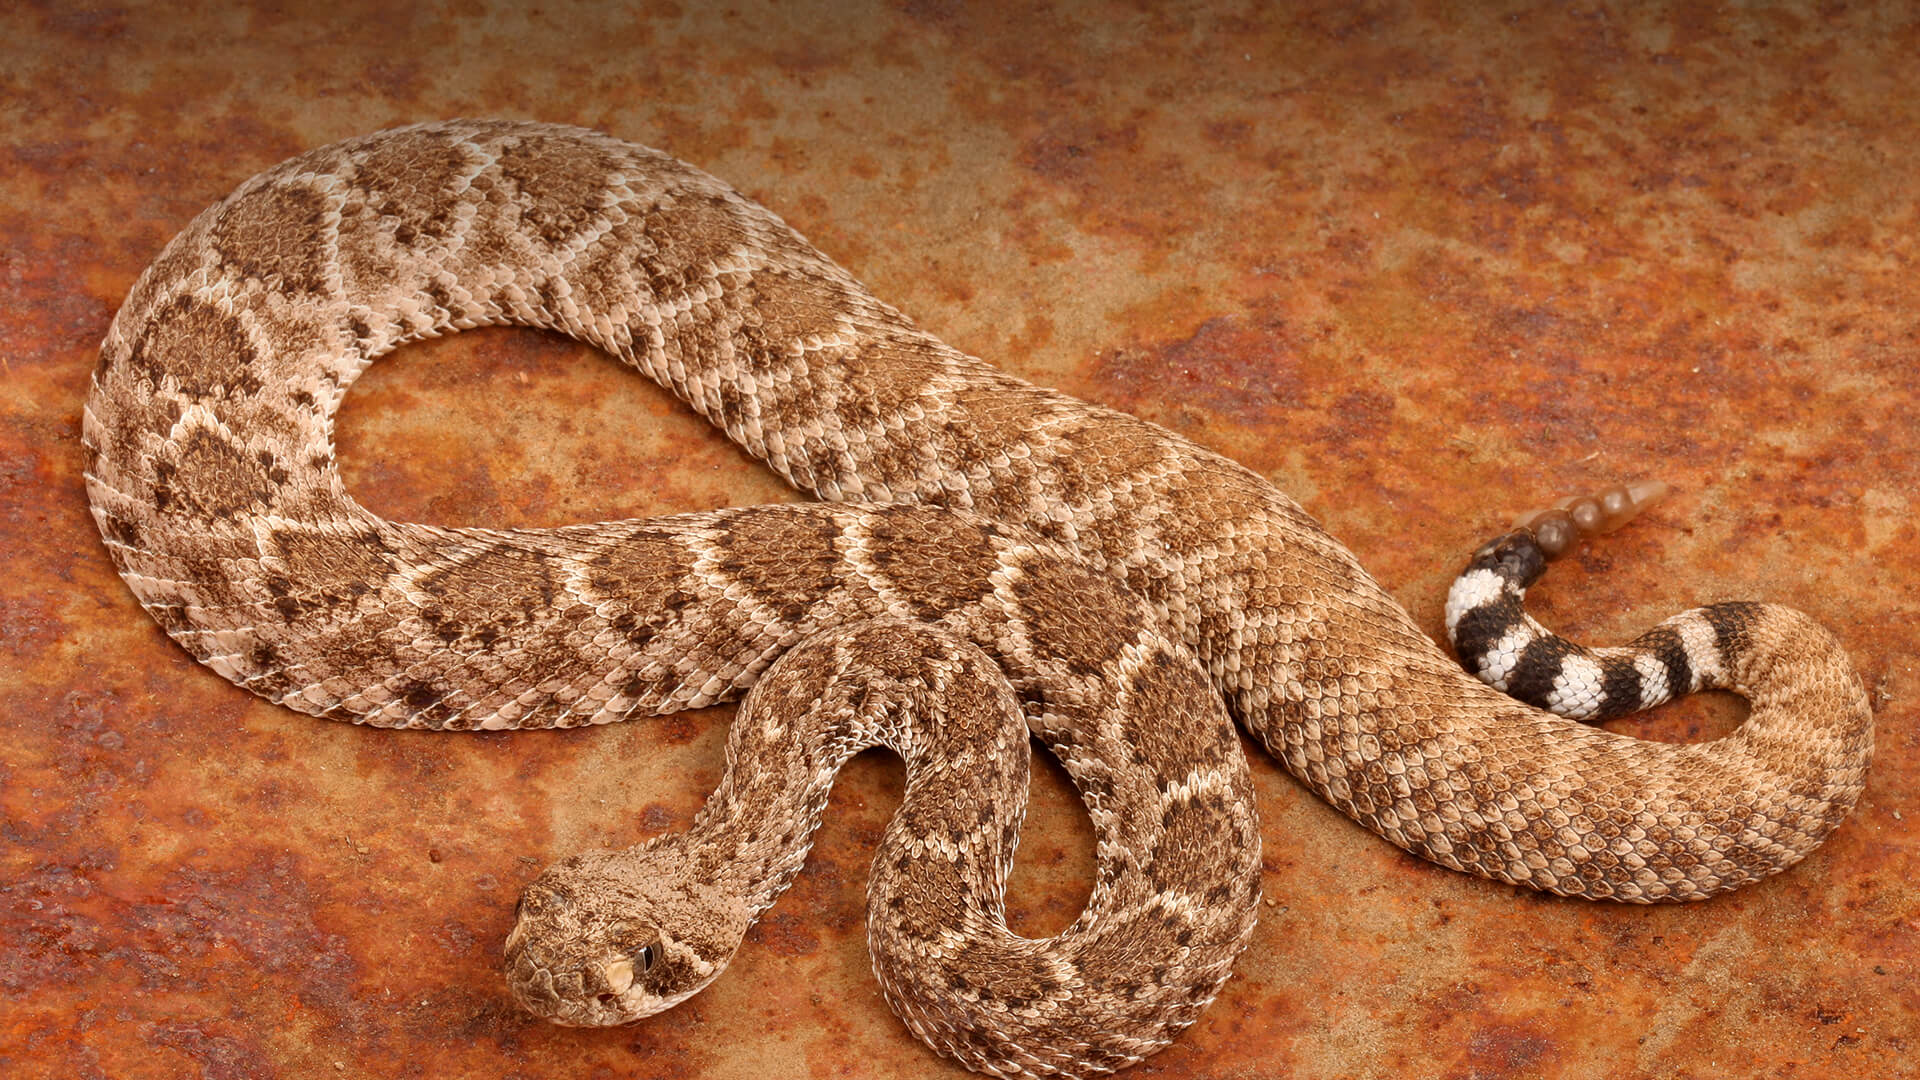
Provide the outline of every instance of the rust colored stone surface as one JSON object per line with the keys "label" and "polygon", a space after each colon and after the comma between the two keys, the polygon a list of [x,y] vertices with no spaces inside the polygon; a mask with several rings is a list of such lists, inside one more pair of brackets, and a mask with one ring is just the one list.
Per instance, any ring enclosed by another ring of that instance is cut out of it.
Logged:
{"label": "rust colored stone surface", "polygon": [[[1878,757],[1860,809],[1807,864],[1755,888],[1702,905],[1648,909],[1563,902],[1419,863],[1351,825],[1258,756],[1269,897],[1258,934],[1221,1000],[1138,1075],[1176,1077],[1848,1077],[1900,1075],[1920,1053],[1920,677],[1920,435],[1920,99],[1912,92],[1920,26],[1909,4],[1300,5],[848,4],[335,3],[299,20],[278,4],[79,6],[31,0],[0,11],[0,1075],[11,1077],[919,1077],[947,1071],[889,1016],[867,968],[861,916],[866,859],[900,791],[894,762],[863,758],[841,783],[809,866],[716,986],[673,1013],[618,1031],[555,1030],[516,1012],[496,969],[518,887],[550,859],[683,827],[720,772],[727,710],[580,732],[442,736],[334,726],[260,703],[188,661],[143,615],[110,569],[85,508],[77,425],[97,342],[136,275],[188,218],[251,174],[299,150],[386,125],[460,114],[582,123],[674,151],[755,195],[936,334],[1025,376],[1139,413],[1234,455],[1296,494],[1433,630],[1451,571],[1513,512],[1623,476],[1657,474],[1678,492],[1644,520],[1556,570],[1537,594],[1543,618],[1586,640],[1615,641],[1692,602],[1756,596],[1808,609],[1851,646],[1878,711]],[[495,331],[414,346],[376,367],[350,395],[340,434],[351,489],[383,514],[456,524],[541,525],[792,497],[650,385],[590,351],[529,332]],[[1019,926],[1040,934],[1066,925],[1084,898],[1090,857],[1083,821],[1057,771],[1042,777],[1014,891]],[[1625,726],[1674,740],[1728,731],[1739,707],[1709,698]]]}

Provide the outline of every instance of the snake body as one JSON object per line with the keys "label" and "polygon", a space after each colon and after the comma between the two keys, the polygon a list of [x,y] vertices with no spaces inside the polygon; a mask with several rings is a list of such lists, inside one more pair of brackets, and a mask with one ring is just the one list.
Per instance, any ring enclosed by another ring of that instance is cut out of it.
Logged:
{"label": "snake body", "polygon": [[[1699,746],[1646,743],[1532,708],[1466,675],[1308,514],[1255,473],[1151,424],[1012,378],[916,329],[763,208],[672,157],[576,128],[458,120],[389,131],[315,150],[260,174],[194,220],[139,279],[107,334],[84,419],[90,500],[111,557],[142,606],[191,654],[239,686],[303,712],[362,724],[439,729],[564,727],[703,706],[754,691],[736,724],[727,777],[690,837],[564,861],[530,885],[508,947],[510,982],[527,1007],[565,1023],[614,1023],[673,1002],[711,978],[804,856],[821,780],[862,740],[891,744],[910,760],[909,797],[878,858],[869,920],[877,967],[894,1008],[934,1046],[986,1071],[1080,1074],[1121,1067],[1167,1042],[1210,1000],[1250,933],[1257,890],[1258,832],[1230,716],[1324,800],[1392,843],[1452,869],[1568,895],[1642,902],[1697,899],[1776,873],[1816,847],[1857,801],[1871,749],[1871,717],[1861,685],[1833,637],[1801,613],[1756,603],[1680,615],[1654,641],[1602,663],[1522,624],[1516,581],[1490,562],[1449,608],[1505,682],[1617,703],[1656,687],[1729,686],[1751,699],[1752,715],[1733,735]],[[658,381],[818,503],[544,529],[459,529],[381,520],[351,499],[333,458],[333,416],[354,378],[378,356],[421,337],[497,323],[543,327],[598,345]],[[1034,945],[1006,934],[997,892],[1017,824],[1021,721],[1064,762],[1093,814],[1100,871],[1089,910],[1060,938]],[[954,775],[1005,798],[951,791]]]}

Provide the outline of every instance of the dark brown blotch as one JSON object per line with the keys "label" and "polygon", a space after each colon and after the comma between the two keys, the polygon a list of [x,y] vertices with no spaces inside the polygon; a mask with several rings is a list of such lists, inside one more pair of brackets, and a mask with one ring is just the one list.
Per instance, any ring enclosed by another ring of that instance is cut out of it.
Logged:
{"label": "dark brown blotch", "polygon": [[[316,643],[316,648],[307,656],[316,664],[315,677],[337,675],[360,687],[370,687],[400,675],[404,659],[396,653],[391,644],[377,635],[366,633],[364,627],[349,624],[336,632],[322,636]],[[354,713],[355,723],[364,714]]]}
{"label": "dark brown blotch", "polygon": [[645,218],[640,229],[649,256],[632,267],[646,280],[652,294],[663,297],[673,295],[710,276],[716,262],[748,242],[738,219],[738,212],[723,196],[682,190],[661,201]]}
{"label": "dark brown blotch", "polygon": [[[809,338],[827,338],[842,331],[842,313],[849,302],[845,285],[816,273],[792,273],[775,269],[761,269],[753,274],[743,301],[748,307],[736,342],[750,354],[775,359],[791,354],[795,345]],[[878,382],[878,376],[870,370],[864,374],[869,387]]]}
{"label": "dark brown blotch", "polygon": [[292,688],[293,681],[286,673],[284,659],[272,644],[258,641],[246,654],[246,668],[241,680],[247,688],[255,693],[276,701]]}
{"label": "dark brown blotch", "polygon": [[449,720],[458,712],[452,700],[458,692],[424,679],[413,679],[405,682],[399,690],[399,698],[409,711],[411,721],[436,729],[462,725],[449,724]]}
{"label": "dark brown blotch", "polygon": [[479,551],[449,566],[422,576],[416,586],[432,600],[422,613],[443,637],[482,636],[486,645],[503,631],[555,619],[556,598],[563,592],[555,569],[541,553],[504,546]]}
{"label": "dark brown blotch", "polygon": [[195,624],[184,605],[179,604],[152,602],[144,602],[143,606],[159,626],[170,635],[176,636],[194,628]]}
{"label": "dark brown blotch", "polygon": [[840,531],[828,515],[765,508],[740,513],[729,521],[726,532],[719,542],[719,567],[732,578],[750,586],[756,599],[774,610],[784,623],[791,625],[803,620],[812,607],[832,593],[841,582],[842,558],[835,545]]}
{"label": "dark brown blotch", "polygon": [[273,483],[257,458],[237,447],[221,435],[204,427],[196,427],[188,433],[172,462],[155,462],[155,500],[213,517],[226,517],[269,505],[273,498]]}
{"label": "dark brown blotch", "polygon": [[1056,428],[1062,446],[1070,449],[1068,455],[1086,472],[1089,482],[1111,486],[1120,480],[1136,478],[1149,470],[1162,467],[1171,454],[1162,433],[1134,417],[1104,409],[1098,409],[1072,429]]}
{"label": "dark brown blotch", "polygon": [[752,416],[758,413],[754,399],[742,391],[735,381],[723,381],[717,389],[718,406],[709,418],[720,428],[731,433],[743,430]]}
{"label": "dark brown blotch", "polygon": [[[1224,885],[1223,877],[1235,860],[1223,853],[1243,851],[1235,823],[1221,806],[1217,795],[1203,795],[1193,800],[1176,803],[1167,810],[1146,871],[1155,888],[1168,893],[1202,895],[1213,887]],[[1189,933],[1188,928],[1182,927],[1175,931],[1178,946],[1188,943],[1178,937]]]}
{"label": "dark brown blotch", "polygon": [[111,543],[134,549],[140,548],[142,539],[141,529],[136,522],[110,513],[102,513],[100,520],[103,536]]}
{"label": "dark brown blotch", "polygon": [[880,363],[872,356],[856,354],[847,356],[835,365],[840,376],[832,390],[837,396],[836,411],[844,427],[871,428],[897,423],[909,406],[929,400],[930,388],[927,369],[913,365]]}
{"label": "dark brown blotch", "polygon": [[287,184],[265,187],[228,206],[213,227],[212,239],[226,265],[246,277],[261,281],[278,291],[316,295],[326,287],[327,246],[326,221],[331,208],[325,195],[305,185]]}
{"label": "dark brown blotch", "polygon": [[1155,775],[1184,775],[1192,768],[1219,765],[1224,753],[1238,753],[1227,736],[1214,740],[1195,740],[1193,735],[1216,722],[1213,690],[1195,666],[1177,659],[1163,647],[1153,652],[1124,687],[1122,729],[1133,760]]}
{"label": "dark brown blotch", "polygon": [[[1192,551],[1207,545],[1223,543],[1222,534],[1231,522],[1248,522],[1270,515],[1274,509],[1269,489],[1263,489],[1259,480],[1227,462],[1202,461],[1184,470],[1160,493],[1165,509],[1153,522],[1170,549]],[[1329,588],[1350,584],[1356,591],[1369,587],[1354,579],[1354,568],[1334,561],[1316,558],[1310,572],[1325,579]],[[1302,558],[1314,557],[1313,551],[1301,549]]]}
{"label": "dark brown blotch", "polygon": [[1116,596],[1116,584],[1081,565],[1064,562],[1032,562],[1013,584],[1027,617],[1027,635],[1035,650],[1044,657],[1056,658],[1078,675],[1100,675],[1102,662],[1115,655],[1136,638],[1138,613]]}
{"label": "dark brown blotch", "polygon": [[991,575],[1000,565],[991,535],[981,527],[954,514],[910,506],[875,507],[867,527],[867,547],[871,564],[886,575],[891,591],[906,601],[920,619],[936,620],[993,592]]}
{"label": "dark brown blotch", "polygon": [[215,391],[235,386],[250,375],[248,369],[257,359],[254,347],[237,318],[189,297],[179,297],[161,306],[133,344],[130,363],[157,387],[169,376],[182,394],[196,399],[211,396]]}
{"label": "dark brown blotch", "polygon": [[685,542],[669,533],[640,529],[592,561],[589,583],[595,591],[614,603],[609,621],[636,648],[644,647],[657,634],[680,617],[680,613],[695,601],[696,583],[692,581],[694,557]]}
{"label": "dark brown blotch", "polygon": [[364,193],[364,215],[349,215],[365,225],[376,225],[384,218],[394,220],[394,240],[409,249],[449,237],[457,225],[449,193],[472,166],[469,149],[442,136],[417,131],[386,133],[355,155],[356,181]]}
{"label": "dark brown blotch", "polygon": [[518,191],[523,201],[521,221],[551,246],[562,246],[572,240],[602,212],[608,191],[621,164],[619,158],[607,150],[569,138],[533,135],[520,137],[500,149],[495,168]]}

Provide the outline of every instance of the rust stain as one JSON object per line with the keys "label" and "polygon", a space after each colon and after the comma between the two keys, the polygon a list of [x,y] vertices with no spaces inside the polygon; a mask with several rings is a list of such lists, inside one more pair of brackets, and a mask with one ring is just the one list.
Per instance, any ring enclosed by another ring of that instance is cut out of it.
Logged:
{"label": "rust stain", "polygon": [[[1434,632],[1453,567],[1515,511],[1627,475],[1660,474],[1677,493],[1639,523],[1559,567],[1533,595],[1544,620],[1593,641],[1618,641],[1690,603],[1759,595],[1812,611],[1850,645],[1879,714],[1879,759],[1858,812],[1809,863],[1748,891],[1694,908],[1635,909],[1560,902],[1438,871],[1355,829],[1258,757],[1266,868],[1262,929],[1218,1003],[1140,1076],[1839,1077],[1898,1075],[1920,1051],[1920,791],[1920,437],[1920,203],[1920,105],[1909,91],[1920,22],[1901,5],[1658,6],[979,4],[455,5],[443,12],[351,0],[307,21],[268,5],[83,7],[31,0],[0,13],[0,298],[0,1068],[7,1077],[924,1076],[944,1070],[886,1011],[864,954],[865,865],[900,795],[898,763],[865,756],[840,781],[808,866],[719,983],[677,1010],[624,1030],[542,1027],[512,1008],[495,968],[519,886],[555,857],[686,827],[722,769],[726,710],[579,732],[449,738],[343,729],[259,704],[191,663],[139,613],[98,547],[80,479],[79,415],[98,339],[136,276],[185,221],[247,176],[304,148],[381,126],[450,115],[505,115],[589,124],[679,153],[760,198],[927,328],[1018,373],[1142,414],[1231,454],[1299,495]],[[602,356],[532,331],[485,331],[412,346],[374,368],[351,394],[340,428],[348,485],[382,514],[457,525],[534,526],[794,497],[682,409]],[[1057,932],[1083,905],[1092,867],[1084,815],[1051,767],[1040,769],[1009,906],[1023,933]],[[1616,725],[1644,737],[1694,741],[1731,731],[1741,707],[1706,698]]]}

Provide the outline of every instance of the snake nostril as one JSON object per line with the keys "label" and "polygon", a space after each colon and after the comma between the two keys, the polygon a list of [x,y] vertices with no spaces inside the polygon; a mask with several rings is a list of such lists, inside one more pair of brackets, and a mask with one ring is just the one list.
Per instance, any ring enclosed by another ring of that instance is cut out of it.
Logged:
{"label": "snake nostril", "polygon": [[596,1001],[603,1006],[610,1006],[618,1000],[618,995],[610,993],[602,993],[596,996]]}

